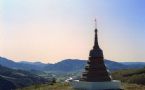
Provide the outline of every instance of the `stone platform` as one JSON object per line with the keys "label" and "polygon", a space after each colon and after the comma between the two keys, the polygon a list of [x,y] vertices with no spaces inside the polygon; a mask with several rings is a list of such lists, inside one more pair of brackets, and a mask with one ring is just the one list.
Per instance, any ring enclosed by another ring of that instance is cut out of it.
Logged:
{"label": "stone platform", "polygon": [[117,80],[108,81],[104,82],[88,82],[84,81],[74,80],[75,81],[71,81],[70,83],[75,90],[123,90],[123,88],[121,86],[121,82]]}

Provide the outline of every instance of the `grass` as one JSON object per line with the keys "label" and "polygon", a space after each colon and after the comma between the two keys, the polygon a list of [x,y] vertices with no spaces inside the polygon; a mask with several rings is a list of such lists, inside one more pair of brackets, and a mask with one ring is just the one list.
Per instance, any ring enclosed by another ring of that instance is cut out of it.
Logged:
{"label": "grass", "polygon": [[145,85],[130,84],[125,83],[123,84],[124,90],[145,90]]}
{"label": "grass", "polygon": [[[26,88],[20,89],[16,89],[19,90],[75,90],[73,89],[72,88],[69,84],[65,83],[57,83],[53,85],[44,84],[42,85],[34,85]],[[143,85],[131,84],[127,83],[123,83],[124,90],[145,90],[145,86]]]}
{"label": "grass", "polygon": [[71,86],[69,84],[65,83],[56,83],[53,85],[44,84],[40,85],[35,85],[21,89],[16,89],[19,90],[73,90]]}

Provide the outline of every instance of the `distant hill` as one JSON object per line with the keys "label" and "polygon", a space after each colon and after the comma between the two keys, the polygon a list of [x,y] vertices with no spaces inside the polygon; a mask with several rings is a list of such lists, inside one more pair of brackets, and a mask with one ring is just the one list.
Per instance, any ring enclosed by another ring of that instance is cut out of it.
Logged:
{"label": "distant hill", "polygon": [[5,67],[0,65],[0,90],[9,90],[22,87],[29,86],[34,84],[38,84],[50,82],[51,81],[51,77],[49,78],[45,78],[31,73],[27,71],[20,70],[16,70]]}
{"label": "distant hill", "polygon": [[127,65],[125,65],[121,63],[109,60],[106,60],[105,58],[105,64],[108,69],[112,71],[117,70],[124,69],[126,69],[131,68]]}
{"label": "distant hill", "polygon": [[[60,62],[56,63],[52,65],[47,65],[45,68],[46,71],[59,72],[77,72],[82,71],[87,63],[87,61],[85,60],[71,59],[67,59],[65,60],[64,60]],[[130,68],[128,66],[120,63],[108,60],[105,60],[105,63],[107,67],[111,70],[117,70]]]}
{"label": "distant hill", "polygon": [[134,67],[137,68],[141,68],[145,67],[145,62],[120,62],[120,63],[128,66],[134,68]]}
{"label": "distant hill", "polygon": [[22,62],[17,62],[21,64],[26,64],[35,66],[44,67],[46,65],[48,65],[41,62],[33,62],[21,61]]}
{"label": "distant hill", "polygon": [[[78,72],[84,70],[84,68],[87,63],[87,61],[86,60],[72,59],[66,59],[54,64],[46,64],[39,62],[28,62],[24,61],[20,62],[15,62],[11,60],[1,57],[0,58],[0,65],[11,68],[16,69],[29,70],[27,71],[36,70],[40,71],[55,72],[60,73],[60,72],[64,73],[65,71],[65,73],[70,72]],[[117,62],[109,60],[106,60],[105,58],[105,63],[107,67],[108,68],[110,68],[108,69],[112,71],[115,70],[119,70],[123,69],[136,68],[134,69],[138,68],[142,68],[145,67],[145,63],[141,62]]]}
{"label": "distant hill", "polygon": [[44,69],[47,71],[56,72],[70,72],[81,71],[84,67],[86,65],[86,61],[82,60],[76,60],[78,59],[73,60],[71,59],[68,59],[61,61],[57,63],[51,65],[47,65]]}
{"label": "distant hill", "polygon": [[43,68],[46,64],[45,64],[38,62],[33,62],[35,63],[29,62],[23,62],[25,61],[19,62],[15,62],[6,58],[0,57],[0,65],[4,65],[3,66],[15,69],[29,70],[35,69],[33,70],[42,70]]}

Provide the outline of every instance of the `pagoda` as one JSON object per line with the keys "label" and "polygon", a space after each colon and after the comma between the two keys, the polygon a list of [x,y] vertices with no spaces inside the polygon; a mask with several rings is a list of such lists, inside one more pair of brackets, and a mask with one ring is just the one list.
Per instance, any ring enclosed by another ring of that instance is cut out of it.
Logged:
{"label": "pagoda", "polygon": [[94,46],[92,50],[91,50],[89,55],[89,59],[87,63],[87,66],[85,68],[85,73],[84,71],[81,79],[82,81],[95,82],[111,81],[111,76],[108,71],[104,63],[104,57],[103,52],[100,48],[98,42],[98,37],[97,33],[98,31],[96,27],[95,30],[95,35]]}
{"label": "pagoda", "polygon": [[[79,79],[81,80],[72,80],[70,83],[73,87],[75,90],[123,90],[122,85],[121,87],[121,82],[117,80],[112,80],[111,75],[109,71],[106,67],[104,63],[104,57],[103,52],[99,46],[98,41],[98,31],[96,26],[95,28],[95,37],[93,49],[91,50],[89,56],[89,60],[87,61],[87,65],[85,66],[85,70],[82,75],[83,76]],[[95,22],[96,24],[96,19]]]}

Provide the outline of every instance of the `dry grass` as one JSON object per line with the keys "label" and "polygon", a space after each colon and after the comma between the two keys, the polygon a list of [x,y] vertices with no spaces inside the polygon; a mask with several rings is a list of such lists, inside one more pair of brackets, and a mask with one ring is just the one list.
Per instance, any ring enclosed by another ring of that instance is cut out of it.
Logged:
{"label": "dry grass", "polygon": [[125,90],[145,90],[145,85],[140,85],[134,84],[130,84],[124,83],[126,84],[123,84]]}
{"label": "dry grass", "polygon": [[[20,90],[75,90],[73,89],[72,88],[69,84],[63,83],[57,83],[53,85],[45,85],[47,84],[43,85],[37,85],[25,88],[21,89],[17,89]],[[125,83],[123,84],[124,90],[145,90],[145,86],[144,85],[130,84]]]}
{"label": "dry grass", "polygon": [[42,85],[36,85],[29,87],[21,89],[17,89],[20,90],[73,90],[71,86],[69,84],[65,83],[57,83],[53,85],[46,85],[48,84]]}

